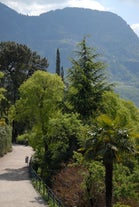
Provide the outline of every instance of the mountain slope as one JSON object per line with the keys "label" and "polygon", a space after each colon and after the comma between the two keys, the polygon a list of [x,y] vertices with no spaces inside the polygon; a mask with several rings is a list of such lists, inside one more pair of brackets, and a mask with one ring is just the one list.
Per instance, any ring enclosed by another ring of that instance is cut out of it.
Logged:
{"label": "mountain slope", "polygon": [[[110,80],[119,83],[117,90],[124,98],[129,98],[134,101],[134,93],[138,93],[139,65],[139,39],[127,23],[120,17],[110,12],[105,12],[87,9],[75,8],[67,8],[60,10],[52,11],[42,14],[39,16],[29,16],[21,15],[4,5],[0,3],[0,25],[1,23],[0,41],[16,41],[25,44],[33,50],[36,50],[41,55],[47,57],[50,64],[49,71],[54,72],[55,70],[56,49],[59,48],[61,56],[61,63],[64,68],[71,67],[68,58],[72,56],[72,52],[75,48],[77,42],[81,41],[84,36],[90,35],[89,41],[89,45],[97,49],[98,53],[102,54],[101,60],[102,60],[108,64],[108,70],[110,74]],[[132,90],[127,89],[126,85],[132,89],[133,98],[128,92]]]}

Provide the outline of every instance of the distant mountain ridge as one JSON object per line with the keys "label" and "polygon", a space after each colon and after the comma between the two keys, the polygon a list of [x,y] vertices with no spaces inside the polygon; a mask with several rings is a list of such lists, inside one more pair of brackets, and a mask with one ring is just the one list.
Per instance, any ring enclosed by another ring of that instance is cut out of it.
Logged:
{"label": "distant mountain ridge", "polygon": [[139,107],[139,97],[137,100],[137,95],[139,92],[139,85],[138,81],[139,77],[139,39],[132,29],[130,27],[122,18],[115,14],[110,12],[76,8],[68,8],[52,11],[42,14],[39,16],[27,16],[19,14],[5,5],[0,3],[0,23],[1,27],[0,34],[0,41],[13,41],[25,44],[33,50],[37,51],[41,55],[47,57],[50,64],[48,71],[55,72],[56,53],[56,49],[59,48],[61,57],[61,65],[65,69],[70,66],[69,57],[73,56],[72,51],[75,49],[77,42],[81,41],[84,36],[90,35],[90,38],[88,38],[89,46],[97,48],[98,53],[102,54],[101,60],[108,64],[108,70],[110,74],[110,80],[118,83],[117,90],[124,98],[128,98],[134,101]]}

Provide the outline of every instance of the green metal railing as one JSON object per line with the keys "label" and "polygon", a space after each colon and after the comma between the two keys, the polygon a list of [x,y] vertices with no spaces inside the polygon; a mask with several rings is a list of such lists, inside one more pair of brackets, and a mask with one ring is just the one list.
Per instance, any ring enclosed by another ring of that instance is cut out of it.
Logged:
{"label": "green metal railing", "polygon": [[50,206],[53,207],[65,207],[62,203],[56,196],[53,192],[42,179],[43,178],[39,177],[35,170],[33,169],[32,164],[30,159],[29,166],[29,171],[32,182],[35,188],[40,194],[43,198],[43,199],[49,203],[50,203]]}

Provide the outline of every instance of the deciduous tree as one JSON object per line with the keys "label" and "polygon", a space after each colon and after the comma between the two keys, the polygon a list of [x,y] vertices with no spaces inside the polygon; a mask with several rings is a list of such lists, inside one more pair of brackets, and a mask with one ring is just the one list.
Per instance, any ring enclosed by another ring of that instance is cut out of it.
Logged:
{"label": "deciduous tree", "polygon": [[48,128],[49,120],[56,116],[57,112],[60,108],[59,104],[60,104],[63,98],[63,95],[64,85],[60,77],[56,74],[51,74],[47,72],[41,71],[36,71],[32,76],[21,85],[19,89],[20,93],[20,98],[16,103],[16,119],[17,121],[24,120],[28,123],[28,127],[30,130],[30,138],[31,138],[30,142],[33,148],[39,152],[39,156],[42,156],[42,162],[47,157],[49,140],[48,139],[47,132]]}

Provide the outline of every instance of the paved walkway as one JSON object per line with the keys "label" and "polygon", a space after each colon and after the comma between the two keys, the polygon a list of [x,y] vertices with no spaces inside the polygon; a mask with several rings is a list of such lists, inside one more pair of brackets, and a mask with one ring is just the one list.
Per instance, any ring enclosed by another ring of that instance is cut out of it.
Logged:
{"label": "paved walkway", "polygon": [[14,145],[13,147],[13,151],[4,156],[4,157],[0,158],[0,207],[48,207],[41,198],[32,185],[30,179],[29,179],[27,163],[26,165],[25,161],[25,157],[28,156],[30,157],[33,152],[31,148],[29,147],[22,146],[18,145]]}

